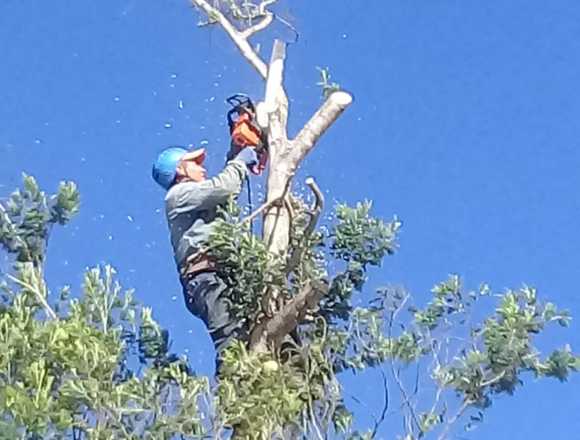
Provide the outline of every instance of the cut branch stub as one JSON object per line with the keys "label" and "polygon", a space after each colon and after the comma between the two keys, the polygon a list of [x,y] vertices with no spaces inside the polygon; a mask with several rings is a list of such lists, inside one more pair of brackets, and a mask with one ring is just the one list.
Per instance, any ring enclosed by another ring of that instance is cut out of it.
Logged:
{"label": "cut branch stub", "polygon": [[269,114],[273,113],[276,108],[276,98],[278,94],[278,90],[282,87],[283,79],[284,66],[286,55],[286,44],[280,40],[277,39],[274,41],[266,85],[265,98],[264,102],[265,104],[265,111]]}
{"label": "cut branch stub", "polygon": [[299,133],[293,142],[294,146],[290,160],[293,167],[297,167],[304,158],[314,146],[318,140],[352,102],[352,96],[348,93],[344,91],[337,91],[330,94],[327,99]]}
{"label": "cut branch stub", "polygon": [[316,308],[323,296],[327,293],[329,288],[328,283],[323,280],[314,280],[309,283],[277,313],[274,317],[267,321],[267,323],[261,327],[261,334],[255,337],[250,349],[256,351],[262,351],[264,347],[272,346],[277,347],[281,343],[285,336],[294,330],[301,322],[304,318],[307,312]]}

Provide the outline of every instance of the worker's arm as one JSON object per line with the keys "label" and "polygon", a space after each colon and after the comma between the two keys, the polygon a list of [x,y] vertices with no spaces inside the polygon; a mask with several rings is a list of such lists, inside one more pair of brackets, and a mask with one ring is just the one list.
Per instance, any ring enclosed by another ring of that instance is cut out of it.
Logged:
{"label": "worker's arm", "polygon": [[174,200],[174,208],[181,212],[199,209],[208,209],[226,202],[230,196],[237,196],[241,191],[243,181],[247,174],[247,165],[241,160],[235,159],[228,162],[223,171],[213,178],[200,182],[183,182],[176,185],[171,191],[171,195]]}

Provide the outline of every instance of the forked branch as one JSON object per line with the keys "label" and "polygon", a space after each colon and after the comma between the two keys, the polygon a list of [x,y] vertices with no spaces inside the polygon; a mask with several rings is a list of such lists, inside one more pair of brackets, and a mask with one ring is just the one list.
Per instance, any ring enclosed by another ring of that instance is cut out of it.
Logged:
{"label": "forked branch", "polygon": [[38,274],[35,274],[36,280],[41,286],[42,292],[39,288],[28,283],[23,280],[8,274],[7,277],[21,287],[33,293],[38,301],[42,306],[50,319],[57,320],[58,318],[55,312],[50,306],[46,300],[46,286],[44,282]]}
{"label": "forked branch", "polygon": [[289,188],[291,180],[288,179],[283,192],[281,196],[275,199],[268,201],[264,203],[250,214],[239,222],[243,225],[253,220],[267,209],[273,206],[280,206],[283,204]]}
{"label": "forked branch", "polygon": [[258,72],[263,79],[266,79],[267,75],[267,65],[256,52],[248,40],[249,35],[245,35],[237,29],[219,9],[209,4],[207,0],[192,0],[194,5],[203,11],[208,17],[212,21],[219,23],[236,45],[241,53]]}
{"label": "forked branch", "polygon": [[276,346],[281,342],[283,338],[297,327],[304,318],[308,311],[316,308],[323,296],[327,293],[329,288],[328,283],[322,281],[312,281],[305,286],[294,298],[284,305],[281,311],[268,321],[265,327],[266,336],[268,343]]}
{"label": "forked branch", "polygon": [[258,6],[258,12],[257,17],[262,17],[260,21],[254,25],[246,29],[242,33],[243,37],[247,39],[256,33],[261,31],[265,29],[270,25],[274,18],[274,14],[266,8],[274,3],[278,0],[263,0]]}
{"label": "forked branch", "polygon": [[246,29],[242,33],[241,31],[241,36],[246,39],[250,38],[252,35],[265,29],[272,23],[274,16],[271,12],[268,12],[266,16],[263,18],[256,24],[251,27]]}

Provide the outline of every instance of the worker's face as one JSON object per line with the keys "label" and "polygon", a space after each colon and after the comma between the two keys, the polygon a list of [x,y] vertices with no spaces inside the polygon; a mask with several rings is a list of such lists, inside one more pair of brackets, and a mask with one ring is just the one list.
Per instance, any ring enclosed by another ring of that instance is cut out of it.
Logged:
{"label": "worker's face", "polygon": [[177,168],[177,176],[180,181],[188,180],[196,182],[200,182],[206,180],[206,171],[204,167],[196,161],[191,159],[185,158],[180,161]]}

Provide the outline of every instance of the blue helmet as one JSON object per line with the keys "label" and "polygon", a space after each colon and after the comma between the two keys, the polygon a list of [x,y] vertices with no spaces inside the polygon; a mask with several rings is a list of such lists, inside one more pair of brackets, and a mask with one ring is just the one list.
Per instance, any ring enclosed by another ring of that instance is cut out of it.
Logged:
{"label": "blue helmet", "polygon": [[176,169],[179,162],[185,154],[187,154],[188,150],[182,147],[170,147],[162,151],[153,165],[152,172],[153,179],[162,187],[167,190],[171,187],[175,180],[176,176]]}

